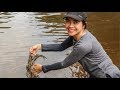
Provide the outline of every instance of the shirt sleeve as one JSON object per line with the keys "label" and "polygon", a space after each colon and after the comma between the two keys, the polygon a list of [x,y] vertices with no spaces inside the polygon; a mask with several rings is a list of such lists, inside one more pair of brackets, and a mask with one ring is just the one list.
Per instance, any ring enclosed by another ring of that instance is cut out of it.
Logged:
{"label": "shirt sleeve", "polygon": [[67,39],[60,44],[42,44],[42,51],[62,51],[73,45],[73,37],[68,37]]}
{"label": "shirt sleeve", "polygon": [[74,47],[73,50],[68,57],[67,57],[61,62],[56,63],[49,65],[43,65],[43,71],[44,73],[50,71],[51,70],[55,70],[65,68],[69,66],[82,59],[86,54],[90,52],[92,47],[91,46],[90,44],[86,44],[84,45],[79,45]]}

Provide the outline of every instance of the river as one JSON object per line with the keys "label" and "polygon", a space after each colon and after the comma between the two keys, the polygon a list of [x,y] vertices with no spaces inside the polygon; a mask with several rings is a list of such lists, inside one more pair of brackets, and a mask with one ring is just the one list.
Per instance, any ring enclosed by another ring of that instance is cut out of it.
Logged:
{"label": "river", "polygon": [[[40,43],[60,43],[67,37],[67,33],[64,27],[63,21],[62,19],[64,12],[0,12],[0,59],[1,57],[0,64],[0,78],[26,78],[26,66],[28,59],[29,52],[28,52],[30,47],[35,44]],[[116,65],[120,66],[120,18],[120,13],[118,12],[90,12],[89,15],[87,25],[88,23],[87,28],[88,28],[90,32],[94,34],[103,46],[110,57]],[[43,55],[47,57],[47,61],[40,58],[36,61],[36,63],[47,64],[51,64],[60,61],[64,60],[64,59],[71,49],[70,48],[66,50],[61,52],[41,52],[39,51],[38,53]],[[73,78],[72,73],[69,67],[68,68],[52,71],[51,71],[47,73],[40,73],[40,78]]]}

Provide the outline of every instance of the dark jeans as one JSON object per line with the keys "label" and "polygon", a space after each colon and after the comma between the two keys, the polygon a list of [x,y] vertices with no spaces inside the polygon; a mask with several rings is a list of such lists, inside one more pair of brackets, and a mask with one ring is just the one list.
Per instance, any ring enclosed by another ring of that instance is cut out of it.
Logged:
{"label": "dark jeans", "polygon": [[90,78],[112,78],[110,75],[103,72],[102,69],[98,68],[96,70],[91,73],[93,74],[90,74]]}
{"label": "dark jeans", "polygon": [[106,74],[106,78],[112,78],[110,75]]}
{"label": "dark jeans", "polygon": [[[107,76],[103,78],[112,78],[110,75],[106,74],[105,76]],[[92,75],[91,74],[89,78],[99,78],[97,77],[96,77]]]}

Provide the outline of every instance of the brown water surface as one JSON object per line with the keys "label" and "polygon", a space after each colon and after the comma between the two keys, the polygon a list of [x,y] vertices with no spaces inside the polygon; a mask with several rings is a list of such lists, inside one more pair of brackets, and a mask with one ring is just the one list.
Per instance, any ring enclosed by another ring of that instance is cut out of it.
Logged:
{"label": "brown water surface", "polygon": [[[67,37],[67,33],[64,27],[63,20],[63,16],[64,12],[14,12],[0,12],[0,59],[1,57],[0,64],[0,78],[26,78],[26,66],[28,58],[28,51],[31,46],[38,43],[60,43]],[[106,51],[115,64],[120,66],[120,18],[120,13],[118,12],[89,12],[88,14],[88,18],[87,27],[90,32],[94,34],[103,46]],[[38,59],[37,62],[43,64],[51,64],[60,61],[64,60],[64,59],[71,49],[68,49],[62,52],[40,52],[38,53],[42,54],[48,58],[48,60],[46,60]],[[68,68],[67,68],[59,70],[51,71],[47,73],[42,73],[41,72],[40,77],[47,78],[45,77],[52,78],[60,78],[58,77],[67,78],[71,78],[73,77],[70,69]]]}

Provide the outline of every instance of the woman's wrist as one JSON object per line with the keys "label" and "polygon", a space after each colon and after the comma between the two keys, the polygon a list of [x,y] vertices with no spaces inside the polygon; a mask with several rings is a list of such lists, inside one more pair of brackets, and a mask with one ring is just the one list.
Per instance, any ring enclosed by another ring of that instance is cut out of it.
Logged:
{"label": "woman's wrist", "polygon": [[38,48],[38,50],[39,50],[43,49],[41,48],[41,44],[37,44]]}

